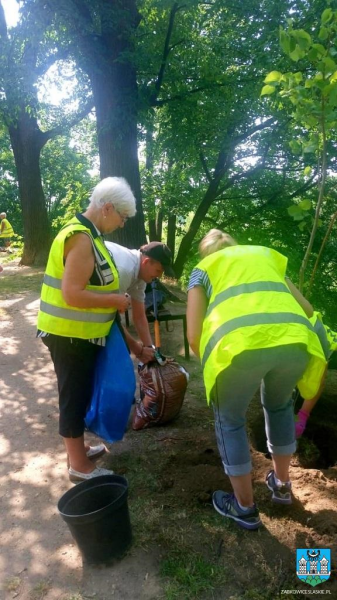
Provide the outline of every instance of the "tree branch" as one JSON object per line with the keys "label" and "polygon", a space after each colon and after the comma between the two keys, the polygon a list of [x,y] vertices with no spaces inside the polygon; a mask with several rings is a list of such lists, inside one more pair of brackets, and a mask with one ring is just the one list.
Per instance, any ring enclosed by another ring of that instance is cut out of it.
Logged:
{"label": "tree branch", "polygon": [[247,131],[245,133],[238,136],[233,140],[235,146],[239,144],[258,131],[262,130],[268,127],[274,123],[276,118],[272,117],[259,124],[254,126]]}
{"label": "tree branch", "polygon": [[170,40],[172,35],[174,24],[175,17],[177,12],[179,8],[177,2],[175,2],[171,9],[168,27],[164,45],[163,53],[160,67],[156,82],[154,87],[154,91],[151,95],[150,100],[151,105],[155,104],[159,94],[162,84],[164,76],[165,69],[167,64],[167,60],[170,50]]}
{"label": "tree branch", "polygon": [[200,151],[199,156],[207,179],[209,183],[212,181],[212,177],[207,165],[205,156],[204,155],[202,151]]}
{"label": "tree branch", "polygon": [[83,109],[73,116],[70,120],[66,120],[55,127],[47,131],[41,132],[42,148],[47,142],[47,141],[57,136],[62,134],[66,131],[74,126],[82,120],[86,116],[90,113],[94,106],[94,101],[90,100]]}

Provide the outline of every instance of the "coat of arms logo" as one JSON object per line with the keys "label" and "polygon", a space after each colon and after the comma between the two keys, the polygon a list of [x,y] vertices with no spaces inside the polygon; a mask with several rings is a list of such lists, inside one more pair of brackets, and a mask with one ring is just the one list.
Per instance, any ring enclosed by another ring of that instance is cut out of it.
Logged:
{"label": "coat of arms logo", "polygon": [[330,549],[296,549],[296,573],[298,577],[302,582],[314,587],[328,580],[331,573],[331,553]]}

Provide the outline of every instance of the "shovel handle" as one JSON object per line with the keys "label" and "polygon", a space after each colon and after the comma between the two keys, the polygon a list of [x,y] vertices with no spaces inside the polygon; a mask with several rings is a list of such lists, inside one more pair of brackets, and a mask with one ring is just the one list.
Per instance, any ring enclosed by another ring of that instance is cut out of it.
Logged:
{"label": "shovel handle", "polygon": [[154,327],[155,343],[155,347],[160,349],[161,344],[160,335],[160,329],[159,322],[160,321],[156,320],[154,322]]}

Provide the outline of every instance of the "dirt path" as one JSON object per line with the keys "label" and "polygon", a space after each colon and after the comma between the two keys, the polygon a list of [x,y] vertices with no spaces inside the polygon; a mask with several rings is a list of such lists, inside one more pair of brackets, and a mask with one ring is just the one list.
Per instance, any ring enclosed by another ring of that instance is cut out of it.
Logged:
{"label": "dirt path", "polygon": [[[58,419],[56,381],[47,350],[35,336],[38,292],[2,294],[0,308],[0,337],[1,399],[0,412],[0,529],[1,533],[0,578],[0,599],[37,600],[163,600],[273,600],[284,597],[284,590],[295,590],[304,598],[311,598],[314,590],[337,598],[336,562],[337,550],[337,481],[336,450],[332,430],[320,426],[320,441],[333,451],[326,467],[303,468],[302,456],[295,456],[291,469],[295,498],[290,508],[273,506],[263,480],[271,464],[264,452],[261,431],[261,409],[257,401],[251,405],[250,417],[255,491],[264,527],[257,532],[242,531],[236,525],[221,518],[211,507],[211,493],[218,488],[230,490],[216,448],[211,411],[205,406],[198,362],[192,359],[188,366],[191,376],[185,403],[179,419],[170,426],[142,432],[128,432],[123,442],[110,446],[111,454],[102,461],[120,474],[125,474],[130,483],[130,506],[135,539],[131,552],[120,562],[108,567],[96,568],[85,566],[65,524],[57,513],[57,501],[64,492],[72,487],[67,476],[63,445],[57,433]],[[313,589],[296,578],[296,548],[331,548],[332,575],[329,581]],[[337,379],[336,374],[328,380],[325,400],[319,403],[327,410],[325,418],[329,426],[336,422]],[[162,339],[169,354],[180,355],[184,354],[180,323],[168,334],[163,327]],[[18,279],[26,272],[14,265],[5,272]],[[168,577],[165,581],[160,573],[164,563]],[[328,431],[325,441],[321,431]]]}

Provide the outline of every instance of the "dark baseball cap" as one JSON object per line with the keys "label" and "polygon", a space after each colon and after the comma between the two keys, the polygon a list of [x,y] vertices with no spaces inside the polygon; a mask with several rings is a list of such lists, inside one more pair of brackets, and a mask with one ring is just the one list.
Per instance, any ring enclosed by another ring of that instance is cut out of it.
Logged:
{"label": "dark baseball cap", "polygon": [[169,277],[175,278],[175,274],[172,268],[172,255],[171,251],[167,245],[163,243],[155,241],[145,245],[140,248],[140,251],[145,255],[151,258],[156,261],[160,262],[163,267],[165,275]]}

